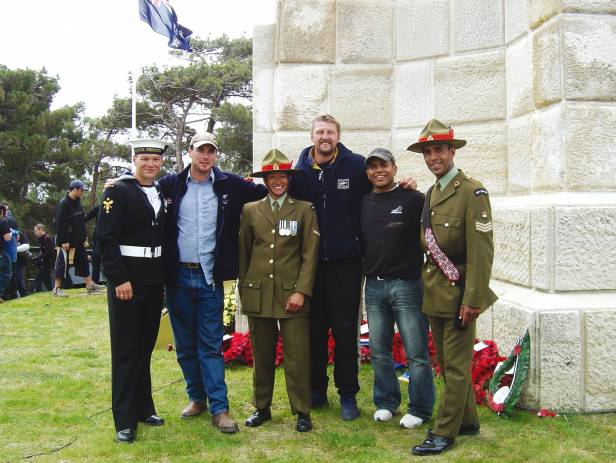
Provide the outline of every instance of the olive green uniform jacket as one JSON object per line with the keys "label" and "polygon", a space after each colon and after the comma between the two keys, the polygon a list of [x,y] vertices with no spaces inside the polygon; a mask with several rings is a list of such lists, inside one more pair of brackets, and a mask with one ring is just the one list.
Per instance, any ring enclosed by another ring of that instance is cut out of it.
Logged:
{"label": "olive green uniform jacket", "polygon": [[[496,301],[497,297],[489,287],[494,252],[493,247],[492,216],[488,192],[481,183],[468,177],[460,170],[442,192],[436,185],[432,190],[430,206],[431,212],[432,231],[440,248],[452,261],[466,262],[457,266],[464,281],[464,292],[461,303],[484,311]],[[422,223],[421,236],[421,244],[428,257],[422,269],[422,278],[424,285],[424,294],[422,310],[427,315],[449,318],[456,316],[460,304],[461,288],[460,283],[452,284],[431,259],[424,238],[424,229]]]}
{"label": "olive green uniform jacket", "polygon": [[[269,197],[259,201],[246,204],[241,218],[239,237],[239,283],[242,312],[248,316],[277,318],[308,317],[318,257],[319,235],[317,219],[314,208],[310,203],[297,200],[287,195],[275,221]],[[306,296],[303,308],[298,313],[286,313],[285,309],[288,298],[295,292],[301,292]]]}

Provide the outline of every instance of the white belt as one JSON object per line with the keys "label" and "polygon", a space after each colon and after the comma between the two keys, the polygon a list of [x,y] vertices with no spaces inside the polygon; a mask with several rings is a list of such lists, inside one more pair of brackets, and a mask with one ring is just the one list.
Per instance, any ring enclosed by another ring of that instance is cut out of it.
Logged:
{"label": "white belt", "polygon": [[162,256],[162,247],[158,246],[154,248],[148,247],[135,246],[125,245],[120,245],[120,251],[122,256],[130,257],[145,258],[156,258]]}

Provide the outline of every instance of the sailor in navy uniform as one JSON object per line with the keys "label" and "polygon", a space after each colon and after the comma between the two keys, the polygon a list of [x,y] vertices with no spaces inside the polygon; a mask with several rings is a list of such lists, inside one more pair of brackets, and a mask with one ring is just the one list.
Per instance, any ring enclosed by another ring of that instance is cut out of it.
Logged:
{"label": "sailor in navy uniform", "polygon": [[134,153],[134,174],[122,175],[112,187],[105,190],[97,224],[98,240],[101,246],[102,262],[107,281],[112,363],[112,407],[117,442],[134,442],[138,422],[156,426],[162,425],[165,421],[156,414],[151,392],[150,360],[157,336],[161,317],[164,274],[162,252],[163,234],[166,211],[165,203],[155,181],[162,164],[162,157],[166,147],[165,143],[154,140],[137,140],[132,142]]}

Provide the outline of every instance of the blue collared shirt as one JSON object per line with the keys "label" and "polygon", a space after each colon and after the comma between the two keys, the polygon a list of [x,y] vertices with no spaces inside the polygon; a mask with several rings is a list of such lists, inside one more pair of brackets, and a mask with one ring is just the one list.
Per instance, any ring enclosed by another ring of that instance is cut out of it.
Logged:
{"label": "blue collared shirt", "polygon": [[212,169],[208,178],[202,182],[198,182],[191,178],[189,170],[187,181],[187,191],[180,204],[178,215],[178,238],[179,258],[180,262],[200,263],[207,283],[213,284],[213,272],[215,256],[217,215],[218,211],[218,199],[213,189],[214,173]]}

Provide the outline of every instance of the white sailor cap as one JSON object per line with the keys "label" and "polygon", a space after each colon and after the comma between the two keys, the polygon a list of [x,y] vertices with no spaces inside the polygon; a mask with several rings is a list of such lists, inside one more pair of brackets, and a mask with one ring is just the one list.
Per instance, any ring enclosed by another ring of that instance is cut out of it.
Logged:
{"label": "white sailor cap", "polygon": [[154,154],[163,155],[168,147],[168,145],[164,142],[159,140],[147,139],[138,139],[129,141],[129,142],[133,148],[134,154],[135,156],[141,154]]}

